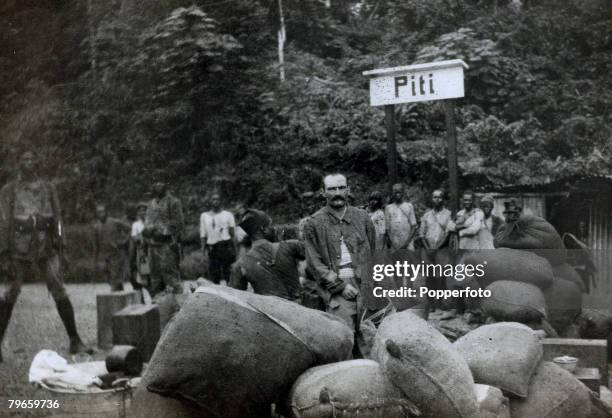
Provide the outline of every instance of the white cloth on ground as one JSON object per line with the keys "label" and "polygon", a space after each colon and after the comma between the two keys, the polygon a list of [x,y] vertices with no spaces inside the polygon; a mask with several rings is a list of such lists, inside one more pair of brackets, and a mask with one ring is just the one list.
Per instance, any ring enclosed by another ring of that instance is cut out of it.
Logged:
{"label": "white cloth on ground", "polygon": [[42,383],[49,387],[74,391],[90,392],[99,390],[94,383],[99,375],[108,373],[104,361],[91,362],[71,365],[65,359],[55,352],[51,350],[41,350],[35,356],[31,364],[28,377],[30,383]]}

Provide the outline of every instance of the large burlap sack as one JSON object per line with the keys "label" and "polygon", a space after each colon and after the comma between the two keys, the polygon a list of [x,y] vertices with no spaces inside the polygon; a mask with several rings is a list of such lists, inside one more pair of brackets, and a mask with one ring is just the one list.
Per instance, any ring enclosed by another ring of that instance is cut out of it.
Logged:
{"label": "large burlap sack", "polygon": [[179,298],[180,298],[184,301],[188,295],[184,294],[179,295],[177,294],[163,292],[156,295],[153,299],[153,303],[157,305],[159,309],[160,321],[160,329],[163,331],[170,320],[177,314],[180,309],[180,305]]}
{"label": "large burlap sack", "polygon": [[612,418],[612,405],[609,401],[609,397],[606,396],[607,400],[604,399],[604,392],[609,390],[605,387],[600,388],[601,395],[595,392],[591,391],[589,392],[591,403],[589,418]]}
{"label": "large burlap sack", "polygon": [[469,253],[464,257],[465,263],[475,266],[479,264],[483,265],[484,276],[477,279],[484,287],[494,282],[503,280],[523,282],[537,286],[541,289],[547,288],[553,282],[553,271],[550,264],[546,259],[528,251],[505,248],[498,248],[500,249],[474,251]]}
{"label": "large burlap sack", "polygon": [[341,362],[316,367],[308,370],[298,378],[291,390],[288,400],[288,406],[293,418],[352,418],[358,416],[364,418],[384,417],[395,418],[418,416],[420,412],[414,404],[403,395],[401,391],[383,373],[378,363],[374,361],[361,359]]}
{"label": "large burlap sack", "polygon": [[482,326],[470,332],[457,340],[453,345],[466,361],[472,373],[475,382],[500,388],[506,395],[513,396],[526,397],[531,378],[541,360],[543,353],[542,346],[538,338],[531,328],[519,323],[500,322],[495,324]]}
{"label": "large burlap sack", "polygon": [[585,292],[585,285],[581,277],[573,267],[566,263],[562,263],[553,267],[553,274],[555,278],[566,280],[571,282],[577,285],[581,291],[581,292]]}
{"label": "large burlap sack", "polygon": [[421,411],[425,417],[477,417],[477,410],[473,378],[466,362],[447,339],[424,320],[407,310],[387,317],[380,326],[372,350],[372,358],[379,362],[383,371]]}
{"label": "large burlap sack", "polygon": [[572,374],[551,362],[542,362],[533,377],[529,387],[529,392],[526,399],[510,399],[511,417],[516,418],[585,418],[589,416],[591,404],[589,389]]}
{"label": "large burlap sack", "polygon": [[539,322],[545,315],[545,301],[544,296],[538,287],[525,283],[510,281],[496,281],[486,288],[491,291],[491,296],[482,300],[481,305],[484,312],[499,321],[522,322],[520,323]]}
{"label": "large burlap sack", "polygon": [[549,260],[551,264],[556,265],[564,263],[567,255],[562,239],[554,227],[544,219],[536,216],[528,215],[522,215],[519,221],[502,225],[499,230],[494,239],[494,244],[495,248],[508,248],[529,250]]}
{"label": "large burlap sack", "polygon": [[[421,297],[419,291],[421,287],[426,286],[426,281],[422,274],[414,279],[396,276],[386,276],[379,281],[375,281],[371,279],[366,280],[362,279],[361,287],[361,291],[365,306],[371,310],[378,310],[384,308],[390,301],[397,311],[401,311],[414,308],[419,309],[424,309],[428,302],[427,297]],[[373,277],[373,266],[390,265],[396,265],[397,262],[401,263],[418,264],[422,261],[417,252],[409,250],[386,250],[374,252],[371,262],[367,266],[367,277]],[[379,287],[386,291],[400,289],[404,287],[413,289],[417,292],[415,297],[396,296],[392,297],[378,297],[374,296],[374,288]]]}
{"label": "large burlap sack", "polygon": [[312,366],[344,360],[350,357],[354,333],[338,318],[273,296],[263,296],[224,287],[200,287],[188,300],[167,328],[155,351],[143,378],[145,387],[155,393],[192,401],[211,412],[224,417],[250,417],[253,405],[271,403],[288,390],[299,375]]}
{"label": "large burlap sack", "polygon": [[548,321],[555,330],[561,335],[566,328],[576,320],[582,309],[582,294],[579,288],[574,283],[564,280],[555,280],[551,286],[544,292],[546,303],[546,312]]}
{"label": "large burlap sack", "polygon": [[511,418],[510,412],[509,401],[503,394],[501,390],[495,387],[479,384],[475,384],[475,390],[478,407],[478,418]]}
{"label": "large burlap sack", "polygon": [[133,394],[127,415],[131,418],[166,418],[170,417],[175,418],[211,418],[214,416],[190,402],[185,400],[179,400],[163,396],[150,392],[143,388],[137,388]]}

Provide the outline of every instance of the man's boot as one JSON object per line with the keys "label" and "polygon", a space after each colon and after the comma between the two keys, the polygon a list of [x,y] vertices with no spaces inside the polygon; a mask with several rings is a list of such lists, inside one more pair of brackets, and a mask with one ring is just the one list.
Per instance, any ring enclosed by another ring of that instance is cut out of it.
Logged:
{"label": "man's boot", "polygon": [[15,303],[10,303],[5,301],[1,296],[0,298],[0,364],[3,360],[2,355],[1,346],[6,329],[10,320],[14,304]]}
{"label": "man's boot", "polygon": [[82,353],[93,354],[93,349],[84,345],[77,332],[73,308],[70,299],[66,297],[55,300],[56,304],[60,316],[68,334],[70,341],[70,354]]}

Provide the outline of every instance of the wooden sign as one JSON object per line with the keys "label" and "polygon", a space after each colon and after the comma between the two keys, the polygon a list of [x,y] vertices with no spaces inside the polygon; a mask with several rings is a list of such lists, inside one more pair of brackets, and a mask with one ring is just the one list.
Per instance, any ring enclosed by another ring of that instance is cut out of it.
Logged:
{"label": "wooden sign", "polygon": [[452,60],[373,70],[363,72],[363,75],[370,77],[370,102],[372,106],[377,106],[447,99],[464,97],[464,69],[469,68],[461,59]]}

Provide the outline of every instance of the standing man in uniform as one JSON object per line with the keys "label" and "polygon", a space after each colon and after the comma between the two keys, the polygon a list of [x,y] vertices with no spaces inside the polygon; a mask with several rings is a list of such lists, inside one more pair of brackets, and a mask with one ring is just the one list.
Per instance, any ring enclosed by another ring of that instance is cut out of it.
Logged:
{"label": "standing man in uniform", "polygon": [[[64,287],[62,273],[62,261],[63,239],[60,203],[55,187],[49,182],[39,178],[36,173],[36,160],[33,152],[27,151],[21,155],[19,176],[16,180],[5,185],[0,192],[0,266],[4,277],[8,280],[9,286],[3,297],[0,297],[0,344],[10,319],[13,308],[21,291],[21,287],[27,277],[45,278],[47,287],[55,302],[59,314],[69,336],[71,353],[86,352],[90,354],[94,351],[84,345],[77,331],[73,307]],[[2,358],[0,349],[0,363]]]}
{"label": "standing man in uniform", "polygon": [[353,330],[357,333],[359,324],[359,315],[362,309],[360,290],[361,280],[365,278],[365,266],[375,247],[375,230],[368,214],[365,210],[350,206],[348,202],[349,190],[346,177],[341,174],[332,174],[324,177],[324,193],[327,205],[312,215],[304,229],[306,257],[309,269],[323,289],[326,311],[340,317]]}
{"label": "standing man in uniform", "polygon": [[150,282],[148,291],[152,297],[164,291],[179,294],[183,293],[183,287],[180,275],[180,246],[184,225],[183,211],[181,202],[168,191],[164,173],[156,172],[152,189],[153,199],[149,202],[146,213],[142,235],[149,250],[150,275],[149,276]]}
{"label": "standing man in uniform", "polygon": [[103,204],[96,205],[96,220],[93,226],[94,230],[94,254],[95,264],[98,275],[102,276],[110,286],[112,292],[124,290],[123,282],[127,273],[126,256],[128,249],[128,241],[130,237],[130,225],[116,218],[108,217],[106,206]]}
{"label": "standing man in uniform", "polygon": [[229,283],[231,272],[231,265],[235,262],[237,251],[235,239],[235,230],[236,224],[233,214],[221,208],[221,199],[219,193],[212,194],[212,210],[201,214],[200,221],[200,234],[202,251],[205,256],[208,252],[209,262],[209,278],[216,284],[220,284],[222,279]]}
{"label": "standing man in uniform", "polygon": [[416,227],[417,223],[414,209],[412,204],[404,201],[404,185],[399,183],[392,186],[392,202],[386,206],[385,211],[386,225],[387,235],[389,239],[391,249],[395,250],[402,249],[414,249],[412,240],[416,232]]}

